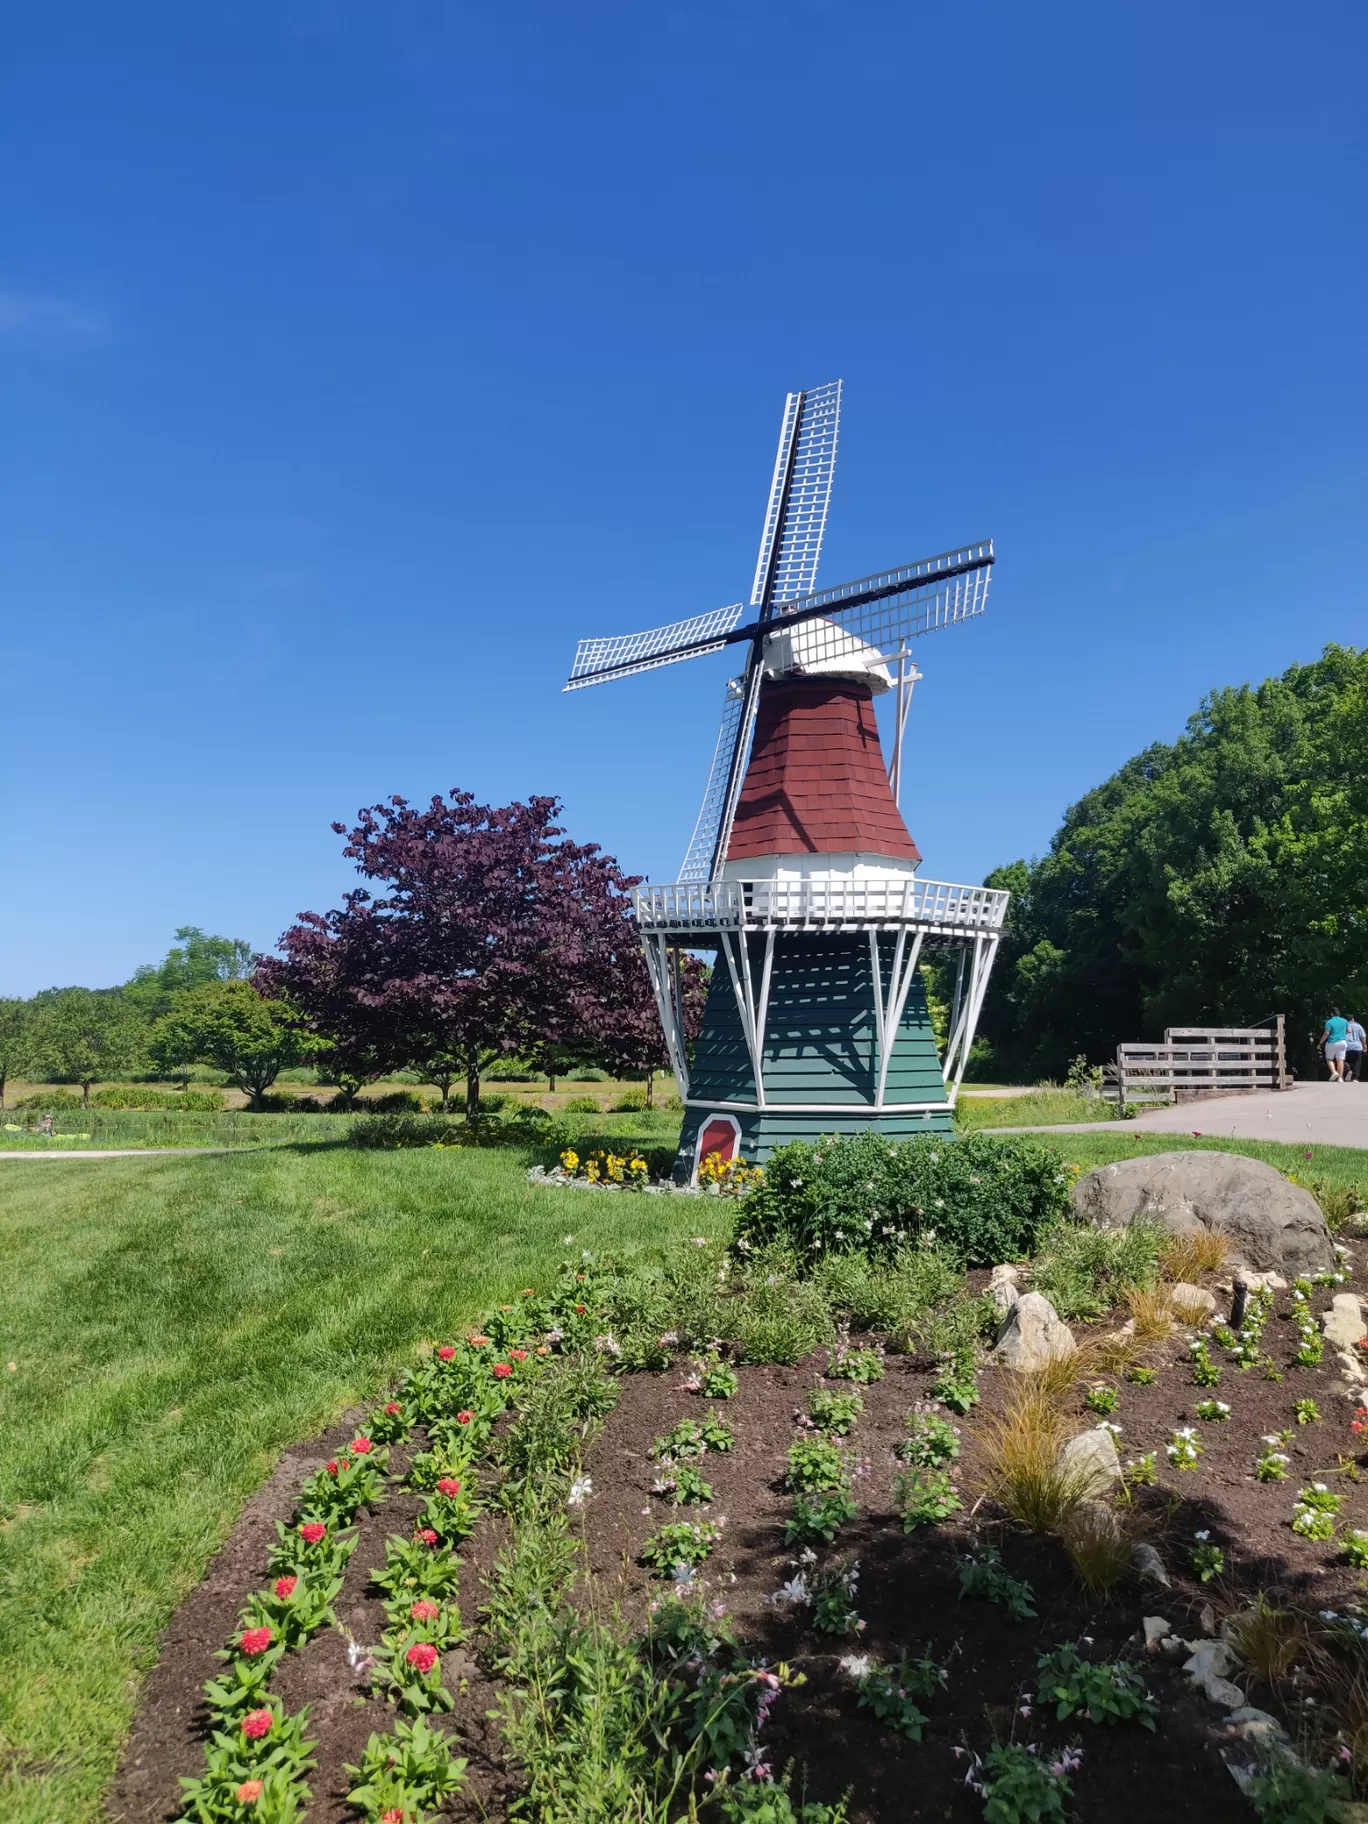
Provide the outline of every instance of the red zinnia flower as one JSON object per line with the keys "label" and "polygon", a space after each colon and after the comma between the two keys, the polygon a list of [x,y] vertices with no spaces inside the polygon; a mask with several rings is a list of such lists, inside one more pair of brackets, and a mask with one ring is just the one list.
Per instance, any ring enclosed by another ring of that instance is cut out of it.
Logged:
{"label": "red zinnia flower", "polygon": [[266,1651],[272,1642],[272,1630],[268,1625],[244,1631],[239,1638],[239,1646],[243,1654],[249,1657],[255,1657]]}
{"label": "red zinnia flower", "polygon": [[469,1336],[467,1340],[472,1347],[483,1347],[488,1345],[490,1340],[488,1336],[480,1333],[476,1333]]}
{"label": "red zinnia flower", "polygon": [[298,1529],[300,1535],[308,1544],[319,1544],[326,1535],[326,1527],[323,1523],[315,1522],[308,1522],[301,1525]]}
{"label": "red zinnia flower", "polygon": [[334,1476],[338,1475],[339,1471],[339,1462],[335,1459],[327,1461],[326,1468],[327,1473]]}
{"label": "red zinnia flower", "polygon": [[528,1351],[516,1348],[508,1350],[510,1360],[520,1362],[525,1361],[528,1357]]}
{"label": "red zinnia flower", "polygon": [[575,1306],[577,1314],[584,1314],[588,1308],[582,1303]]}
{"label": "red zinnia flower", "polygon": [[445,1345],[438,1348],[437,1353],[440,1360],[447,1361],[454,1359],[456,1352],[455,1346]]}
{"label": "red zinnia flower", "polygon": [[417,1643],[408,1649],[406,1656],[408,1663],[412,1665],[423,1675],[429,1674],[437,1662],[438,1656],[435,1647],[428,1643]]}
{"label": "red zinnia flower", "polygon": [[381,1824],[405,1824],[405,1817],[403,1811],[398,1807],[387,1810],[381,1817]]}
{"label": "red zinnia flower", "polygon": [[373,1443],[369,1438],[362,1436],[353,1440],[349,1447],[352,1452],[357,1455],[369,1454],[373,1448]]}
{"label": "red zinnia flower", "polygon": [[437,1491],[446,1496],[452,1497],[460,1493],[461,1487],[460,1480],[448,1477],[444,1477],[437,1482]]}
{"label": "red zinnia flower", "polygon": [[259,1739],[269,1733],[273,1725],[274,1719],[273,1712],[268,1708],[261,1708],[250,1712],[244,1718],[242,1724],[243,1733],[250,1739]]}
{"label": "red zinnia flower", "polygon": [[288,1599],[293,1593],[297,1584],[297,1577],[293,1575],[281,1576],[275,1583],[274,1590],[276,1597],[283,1600]]}
{"label": "red zinnia flower", "polygon": [[394,1401],[389,1401],[384,1408],[384,1414],[387,1416],[398,1416],[401,1412],[401,1407],[399,1403]]}
{"label": "red zinnia flower", "polygon": [[439,1536],[432,1528],[421,1528],[416,1531],[415,1537],[417,1541],[429,1546],[435,1545]]}
{"label": "red zinnia flower", "polygon": [[468,1425],[472,1422],[474,1415],[469,1409],[463,1409],[456,1414],[456,1423],[463,1425]]}
{"label": "red zinnia flower", "polygon": [[254,1803],[260,1798],[263,1788],[263,1782],[258,1779],[251,1779],[244,1782],[237,1787],[235,1796],[240,1803]]}
{"label": "red zinnia flower", "polygon": [[512,1367],[507,1363],[500,1362],[493,1365],[492,1370],[493,1375],[497,1378],[508,1378],[513,1372]]}
{"label": "red zinnia flower", "polygon": [[436,1619],[440,1612],[437,1604],[427,1599],[421,1599],[410,1606],[410,1618],[415,1621],[423,1621]]}

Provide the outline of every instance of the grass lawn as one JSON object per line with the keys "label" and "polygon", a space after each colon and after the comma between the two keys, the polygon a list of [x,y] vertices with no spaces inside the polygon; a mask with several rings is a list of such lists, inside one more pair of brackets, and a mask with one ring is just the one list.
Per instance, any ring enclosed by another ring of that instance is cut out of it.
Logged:
{"label": "grass lawn", "polygon": [[8,1824],[74,1824],[94,1817],[159,1632],[283,1447],[307,1437],[384,1385],[425,1339],[445,1337],[492,1300],[549,1279],[571,1232],[580,1246],[628,1251],[715,1227],[726,1217],[717,1203],[534,1190],[522,1180],[522,1155],[496,1151],[361,1152],[341,1147],[302,1147],[211,1156],[6,1167],[0,1189],[0,1814]]}
{"label": "grass lawn", "polygon": [[959,1131],[970,1131],[985,1127],[1004,1127],[1018,1125],[1039,1125],[1108,1119],[1109,1104],[1096,1099],[1089,1101],[1067,1090],[1024,1091],[1017,1097],[997,1097],[975,1096],[969,1086],[961,1088],[955,1111],[956,1126]]}
{"label": "grass lawn", "polygon": [[[204,1156],[4,1167],[0,1185],[0,1815],[7,1824],[77,1824],[94,1817],[160,1631],[280,1452],[380,1390],[423,1341],[451,1334],[487,1303],[548,1280],[571,1233],[577,1245],[623,1252],[653,1247],[678,1234],[716,1232],[728,1218],[716,1202],[533,1190],[523,1181],[523,1155],[501,1151],[364,1152],[337,1146],[294,1146]],[[1320,1147],[1309,1162],[1299,1147],[1142,1134],[1115,1132],[1059,1135],[1062,1156],[1083,1165],[1189,1146],[1240,1152],[1339,1184],[1368,1179],[1368,1153]],[[657,1122],[636,1117],[631,1137],[657,1140]]]}

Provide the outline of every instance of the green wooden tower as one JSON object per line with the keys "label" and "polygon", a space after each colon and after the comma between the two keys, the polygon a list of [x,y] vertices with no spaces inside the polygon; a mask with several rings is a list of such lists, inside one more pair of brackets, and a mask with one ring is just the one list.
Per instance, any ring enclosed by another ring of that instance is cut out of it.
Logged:
{"label": "green wooden tower", "polygon": [[[710,1152],[761,1163],[777,1144],[870,1128],[897,1137],[952,1129],[952,1115],[1005,915],[1007,893],[921,879],[919,853],[898,809],[904,728],[916,673],[909,639],[982,613],[994,556],[987,542],[818,593],[813,587],[835,460],[840,384],[788,396],[747,624],[743,604],[642,634],[581,642],[568,688],[576,688],[739,644],[747,654],[744,672],[729,683],[709,784],[680,881],[636,890],[637,919],[685,1115],[676,1176],[691,1177]],[[919,968],[931,950],[958,952],[948,1042],[939,1052]],[[712,951],[714,968],[701,1031],[690,1045],[684,1030],[678,957],[685,950]],[[885,766],[873,699],[893,692],[889,763]]]}

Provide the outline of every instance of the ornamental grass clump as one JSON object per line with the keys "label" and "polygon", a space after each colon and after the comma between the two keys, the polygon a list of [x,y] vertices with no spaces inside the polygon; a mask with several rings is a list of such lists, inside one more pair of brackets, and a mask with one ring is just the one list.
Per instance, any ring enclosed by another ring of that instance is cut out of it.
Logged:
{"label": "ornamental grass clump", "polygon": [[1219,1230],[1196,1228],[1185,1233],[1164,1236],[1159,1245],[1158,1264],[1163,1277],[1174,1282],[1197,1282],[1203,1275],[1217,1272],[1229,1256],[1232,1244],[1229,1238]]}
{"label": "ornamental grass clump", "polygon": [[1069,1463],[1062,1454],[1072,1428],[1056,1403],[1031,1378],[1023,1377],[1001,1412],[985,1420],[977,1435],[985,1462],[984,1491],[1009,1516],[1034,1531],[1057,1532],[1093,1487],[1088,1467]]}
{"label": "ornamental grass clump", "polygon": [[1091,1593],[1100,1594],[1112,1588],[1130,1573],[1132,1566],[1130,1541],[1112,1509],[1094,1500],[1084,1500],[1063,1522],[1059,1535],[1080,1583]]}
{"label": "ornamental grass clump", "polygon": [[1266,1687],[1272,1689],[1291,1672],[1308,1645],[1306,1625],[1297,1614],[1272,1604],[1261,1590],[1247,1606],[1228,1617],[1223,1630],[1243,1666]]}
{"label": "ornamental grass clump", "polygon": [[1041,1239],[1039,1255],[1032,1268],[1031,1288],[1044,1294],[1066,1322],[1098,1318],[1138,1290],[1152,1288],[1158,1276],[1157,1259],[1162,1233],[1154,1224],[1139,1220],[1121,1228],[1106,1229],[1089,1222],[1066,1220],[1055,1223]]}

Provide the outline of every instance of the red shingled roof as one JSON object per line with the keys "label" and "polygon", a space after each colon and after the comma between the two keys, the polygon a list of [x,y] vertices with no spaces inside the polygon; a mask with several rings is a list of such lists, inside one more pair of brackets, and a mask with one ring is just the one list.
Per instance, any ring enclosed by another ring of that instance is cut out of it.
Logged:
{"label": "red shingled roof", "polygon": [[917,862],[922,859],[895,804],[887,781],[869,685],[850,679],[787,679],[762,686],[751,756],[742,787],[726,860],[733,861],[780,854],[866,852]]}

